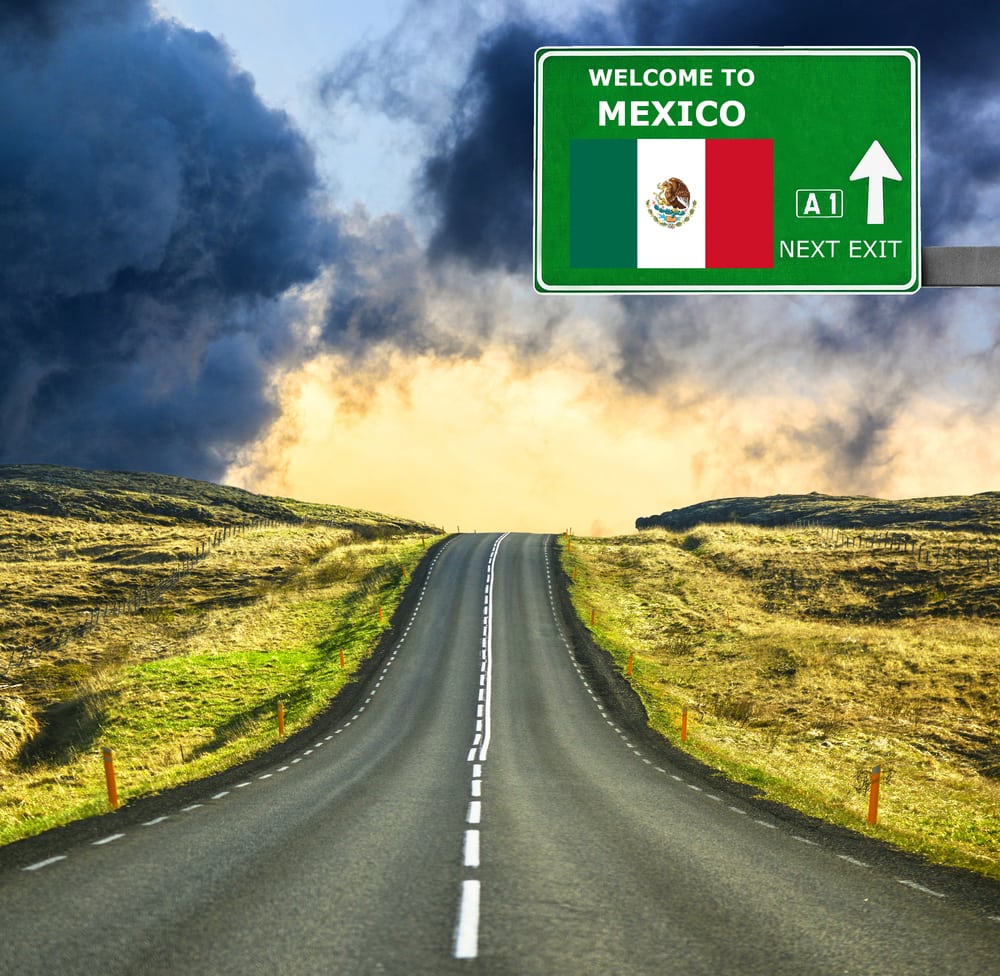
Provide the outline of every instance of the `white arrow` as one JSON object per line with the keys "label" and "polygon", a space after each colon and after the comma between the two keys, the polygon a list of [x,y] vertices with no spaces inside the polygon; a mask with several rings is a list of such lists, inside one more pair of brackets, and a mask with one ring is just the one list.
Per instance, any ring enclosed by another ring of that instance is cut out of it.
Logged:
{"label": "white arrow", "polygon": [[902,180],[901,176],[881,145],[878,140],[874,140],[848,179],[855,181],[868,178],[867,224],[884,224],[883,179]]}

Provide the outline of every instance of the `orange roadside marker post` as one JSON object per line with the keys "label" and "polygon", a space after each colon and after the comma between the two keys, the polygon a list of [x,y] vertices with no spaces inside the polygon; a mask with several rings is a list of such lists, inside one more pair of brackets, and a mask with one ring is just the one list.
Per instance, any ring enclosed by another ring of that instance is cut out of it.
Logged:
{"label": "orange roadside marker post", "polygon": [[687,732],[688,710],[685,706],[682,711],[681,724],[681,736],[682,742],[687,742]]}
{"label": "orange roadside marker post", "polygon": [[877,824],[880,787],[881,770],[881,766],[878,765],[873,768],[871,775],[868,813],[867,818],[868,825],[873,826]]}
{"label": "orange roadside marker post", "polygon": [[345,666],[345,656],[344,651],[342,648],[340,651],[340,665],[343,670]]}
{"label": "orange roadside marker post", "polygon": [[284,737],[285,731],[285,726],[284,703],[279,701],[277,714],[278,720],[278,731],[279,737]]}
{"label": "orange roadside marker post", "polygon": [[113,760],[113,755],[112,750],[108,747],[102,747],[103,759],[109,803],[113,811],[119,809],[119,801],[116,784],[116,778]]}

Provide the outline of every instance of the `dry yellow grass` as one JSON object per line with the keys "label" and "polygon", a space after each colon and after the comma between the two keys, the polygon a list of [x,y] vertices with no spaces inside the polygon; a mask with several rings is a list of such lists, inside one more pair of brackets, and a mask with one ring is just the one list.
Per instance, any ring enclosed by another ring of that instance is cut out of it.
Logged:
{"label": "dry yellow grass", "polygon": [[[720,524],[677,533],[657,529],[618,539],[574,539],[563,560],[570,575],[576,569],[573,597],[581,619],[589,626],[591,610],[596,609],[595,637],[623,664],[634,654],[633,684],[645,702],[653,726],[677,742],[680,709],[689,708],[690,750],[732,775],[805,812],[864,830],[870,769],[880,763],[883,773],[878,835],[945,862],[963,864],[1000,878],[1000,702],[997,698],[1000,627],[995,616],[1000,576],[973,562],[941,558],[918,563],[915,555],[859,549],[814,529],[784,530]],[[956,533],[914,532],[924,546],[955,544]]]}
{"label": "dry yellow grass", "polygon": [[[287,731],[303,727],[328,702],[375,646],[406,586],[404,570],[412,570],[435,536],[424,526],[363,512],[264,498],[214,486],[154,476],[104,475],[67,469],[16,469],[17,481],[6,484],[0,467],[0,665],[7,667],[11,649],[39,646],[45,637],[60,634],[69,638],[16,663],[0,680],[0,844],[106,808],[100,746],[114,748],[123,800],[226,768],[275,741],[275,706],[280,697],[287,705]],[[291,522],[218,536],[220,526],[240,524],[256,516],[255,506],[266,516],[283,513]],[[163,594],[140,608],[127,605],[130,595],[170,578],[181,567],[184,571]],[[93,608],[117,602],[122,609],[83,633],[68,634]],[[9,510],[18,505],[56,510],[55,515]],[[186,562],[200,548],[205,557]],[[304,515],[314,522],[291,524]],[[138,492],[134,482],[155,492]]]}

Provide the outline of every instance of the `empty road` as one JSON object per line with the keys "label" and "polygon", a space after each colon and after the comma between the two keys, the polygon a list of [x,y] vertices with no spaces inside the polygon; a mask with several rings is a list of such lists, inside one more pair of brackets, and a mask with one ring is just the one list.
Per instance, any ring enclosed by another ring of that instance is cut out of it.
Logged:
{"label": "empty road", "polygon": [[387,650],[343,707],[287,747],[229,774],[0,851],[0,974],[124,974],[570,974],[986,974],[1000,971],[1000,885],[929,867],[866,840],[783,811],[703,773],[659,744],[610,698],[565,615],[550,536],[485,534],[452,537],[417,572]]}

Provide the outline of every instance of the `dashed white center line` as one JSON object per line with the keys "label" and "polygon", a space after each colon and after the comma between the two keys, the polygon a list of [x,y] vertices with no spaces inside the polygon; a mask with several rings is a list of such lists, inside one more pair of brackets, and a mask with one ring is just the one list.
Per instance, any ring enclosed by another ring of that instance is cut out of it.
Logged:
{"label": "dashed white center line", "polygon": [[[487,563],[484,591],[483,624],[475,729],[472,745],[468,752],[467,761],[473,763],[473,772],[470,790],[473,799],[469,802],[466,819],[467,824],[479,826],[482,816],[482,768],[487,756],[491,738],[492,658],[492,623],[496,557],[499,547],[509,533],[505,533],[495,541]],[[460,959],[475,958],[478,954],[480,903],[480,880],[466,878],[462,883],[460,901],[454,936],[453,956]],[[480,863],[480,830],[471,829],[464,832],[463,862],[464,868],[477,869]]]}
{"label": "dashed white center line", "polygon": [[478,868],[480,864],[480,832],[477,830],[466,830],[465,834],[463,858],[463,863],[465,867]]}
{"label": "dashed white center line", "polygon": [[478,939],[480,904],[480,882],[476,880],[464,880],[462,884],[460,904],[454,942],[454,957],[460,959],[475,958],[478,954]]}
{"label": "dashed white center line", "polygon": [[155,818],[142,824],[144,826],[154,826],[159,824],[170,818],[166,814]]}

